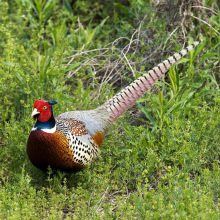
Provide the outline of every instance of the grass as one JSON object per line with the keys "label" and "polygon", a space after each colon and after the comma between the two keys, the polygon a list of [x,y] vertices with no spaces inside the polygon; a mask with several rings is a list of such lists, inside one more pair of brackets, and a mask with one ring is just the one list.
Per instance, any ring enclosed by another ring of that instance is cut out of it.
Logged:
{"label": "grass", "polygon": [[[100,155],[91,165],[76,173],[55,172],[50,169],[46,172],[40,171],[31,164],[26,155],[26,143],[29,132],[34,123],[30,116],[35,99],[57,100],[58,104],[54,109],[55,115],[72,110],[92,109],[102,104],[126,83],[130,82],[169,55],[181,48],[181,43],[177,40],[187,28],[185,25],[171,36],[172,28],[169,32],[169,25],[164,16],[166,11],[161,14],[159,8],[143,1],[125,1],[121,3],[114,1],[104,4],[97,1],[38,1],[17,0],[13,2],[0,1],[0,47],[1,51],[0,74],[0,219],[162,219],[220,219],[220,156],[219,149],[220,117],[220,93],[219,89],[220,75],[219,61],[220,53],[219,35],[220,27],[219,7],[215,1],[204,1],[205,7],[211,7],[212,11],[193,11],[194,16],[204,18],[212,28],[192,17],[189,23],[194,26],[188,33],[190,43],[199,37],[204,39],[203,43],[171,69],[164,80],[157,83],[153,89],[137,102],[137,106],[125,113],[110,129],[104,140]],[[143,112],[137,119],[138,112]]]}

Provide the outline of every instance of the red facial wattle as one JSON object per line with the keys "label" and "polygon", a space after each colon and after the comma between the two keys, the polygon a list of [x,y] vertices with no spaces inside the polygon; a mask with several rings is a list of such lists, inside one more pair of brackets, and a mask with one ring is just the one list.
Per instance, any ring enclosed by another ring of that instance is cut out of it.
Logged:
{"label": "red facial wattle", "polygon": [[35,120],[37,117],[38,121],[42,122],[46,122],[47,121],[51,118],[52,114],[51,109],[51,104],[50,106],[47,102],[40,100],[36,100],[34,104],[32,115],[33,119]]}

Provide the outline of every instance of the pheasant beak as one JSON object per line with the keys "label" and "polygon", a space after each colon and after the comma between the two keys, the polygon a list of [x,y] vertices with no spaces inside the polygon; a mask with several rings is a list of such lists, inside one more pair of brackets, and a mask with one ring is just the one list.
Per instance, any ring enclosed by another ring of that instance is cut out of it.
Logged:
{"label": "pheasant beak", "polygon": [[35,121],[36,118],[37,117],[35,116],[40,114],[40,112],[38,112],[37,108],[34,108],[34,109],[31,115]]}

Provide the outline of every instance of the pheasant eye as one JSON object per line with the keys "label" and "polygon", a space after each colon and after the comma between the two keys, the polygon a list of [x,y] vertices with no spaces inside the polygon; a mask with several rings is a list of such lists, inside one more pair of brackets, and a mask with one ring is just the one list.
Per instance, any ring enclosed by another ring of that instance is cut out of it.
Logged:
{"label": "pheasant eye", "polygon": [[43,110],[47,110],[47,106],[43,106]]}

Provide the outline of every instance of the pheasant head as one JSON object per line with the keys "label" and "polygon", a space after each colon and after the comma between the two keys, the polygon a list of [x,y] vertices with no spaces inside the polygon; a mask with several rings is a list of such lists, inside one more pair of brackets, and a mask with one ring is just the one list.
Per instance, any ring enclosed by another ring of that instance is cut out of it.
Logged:
{"label": "pheasant head", "polygon": [[36,130],[43,130],[45,129],[49,131],[50,130],[54,128],[55,128],[55,118],[54,120],[52,105],[56,104],[58,102],[54,101],[44,101],[39,99],[35,101],[32,114],[33,119],[36,120],[37,118],[37,121],[33,129]]}
{"label": "pheasant head", "polygon": [[53,115],[52,105],[57,104],[57,102],[55,101],[45,101],[38,99],[40,100],[36,100],[34,104],[33,111],[31,116],[32,116],[34,120],[37,118],[37,120],[41,122],[45,122],[49,120]]}

